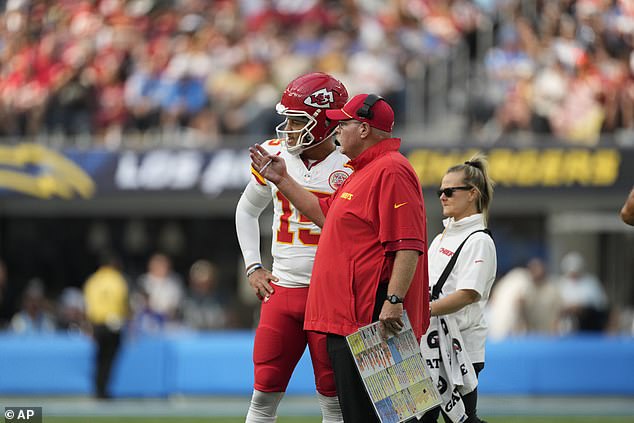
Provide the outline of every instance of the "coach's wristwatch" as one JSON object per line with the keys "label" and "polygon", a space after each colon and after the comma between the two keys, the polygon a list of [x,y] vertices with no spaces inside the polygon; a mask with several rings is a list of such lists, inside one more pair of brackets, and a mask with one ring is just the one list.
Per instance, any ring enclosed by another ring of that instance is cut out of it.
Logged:
{"label": "coach's wristwatch", "polygon": [[403,303],[403,299],[397,295],[391,294],[392,295],[387,295],[386,300],[390,302],[392,304],[396,304]]}

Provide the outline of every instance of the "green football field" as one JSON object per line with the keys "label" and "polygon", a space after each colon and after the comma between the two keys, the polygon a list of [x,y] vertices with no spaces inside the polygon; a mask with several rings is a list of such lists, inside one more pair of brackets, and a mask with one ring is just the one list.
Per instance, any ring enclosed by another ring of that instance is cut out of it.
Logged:
{"label": "green football field", "polygon": [[[175,417],[156,418],[97,417],[91,417],[87,418],[75,417],[44,417],[44,423],[169,423],[243,423],[245,419],[241,417],[213,418],[181,418]],[[502,416],[490,417],[480,416],[485,418],[488,423],[595,423],[599,422],[604,423],[632,423],[634,417],[603,417],[599,416],[577,417],[559,416],[555,417],[539,416]],[[277,423],[321,423],[321,418],[317,417],[280,417]]]}
{"label": "green football field", "polygon": [[[121,399],[110,401],[98,401],[87,397],[17,398],[0,397],[0,409],[4,406],[41,406],[44,415],[43,423],[243,423],[248,407],[249,398],[244,396],[226,397],[177,397],[166,399]],[[566,397],[562,396],[544,397],[510,397],[482,396],[479,400],[480,415],[489,423],[634,423],[634,403],[632,396],[608,397]],[[280,406],[278,423],[321,423],[320,412],[317,402],[312,396],[288,396]]]}

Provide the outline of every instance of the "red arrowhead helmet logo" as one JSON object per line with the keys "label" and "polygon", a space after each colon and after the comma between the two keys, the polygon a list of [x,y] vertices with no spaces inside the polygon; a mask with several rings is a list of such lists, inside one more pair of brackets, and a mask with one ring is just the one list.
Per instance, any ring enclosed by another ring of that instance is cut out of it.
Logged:
{"label": "red arrowhead helmet logo", "polygon": [[334,97],[333,92],[326,89],[327,88],[323,88],[314,92],[305,98],[304,103],[309,106],[317,108],[330,108],[332,103],[334,102]]}

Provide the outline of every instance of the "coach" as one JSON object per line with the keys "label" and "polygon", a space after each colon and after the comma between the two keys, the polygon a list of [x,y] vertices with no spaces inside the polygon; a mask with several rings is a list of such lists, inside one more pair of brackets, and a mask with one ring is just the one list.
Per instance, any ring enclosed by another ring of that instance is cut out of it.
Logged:
{"label": "coach", "polygon": [[303,188],[288,175],[283,159],[269,154],[257,144],[250,149],[254,168],[264,177],[270,180],[301,212],[323,228],[316,255],[306,309],[305,329],[327,333],[327,348],[333,366],[337,388],[345,422],[379,422],[344,338],[372,321],[380,320],[385,330],[397,332],[403,328],[402,314],[405,308],[418,339],[428,326],[428,288],[426,246],[426,217],[421,187],[416,174],[405,157],[398,152],[400,140],[391,136],[395,113],[386,101],[375,95],[360,94],[354,97],[339,110],[327,110],[326,115],[330,120],[339,122],[336,135],[344,153],[352,160],[347,164],[355,171],[331,197],[320,199]]}

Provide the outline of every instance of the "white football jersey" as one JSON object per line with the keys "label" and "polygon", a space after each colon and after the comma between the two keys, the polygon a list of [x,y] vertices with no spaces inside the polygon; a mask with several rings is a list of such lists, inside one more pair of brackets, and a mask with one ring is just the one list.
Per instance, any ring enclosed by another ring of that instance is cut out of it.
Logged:
{"label": "white football jersey", "polygon": [[[280,279],[279,285],[287,287],[305,286],[309,283],[321,229],[306,217],[300,214],[298,210],[281,193],[274,184],[264,179],[252,169],[253,176],[262,189],[268,189],[273,200],[274,208],[272,246],[273,266],[272,273]],[[327,196],[336,190],[347,178],[353,170],[345,165],[350,159],[340,152],[338,148],[323,160],[306,163],[298,156],[294,156],[287,152],[278,139],[268,141],[262,145],[270,154],[279,154],[285,161],[288,174],[304,187],[318,196]]]}

